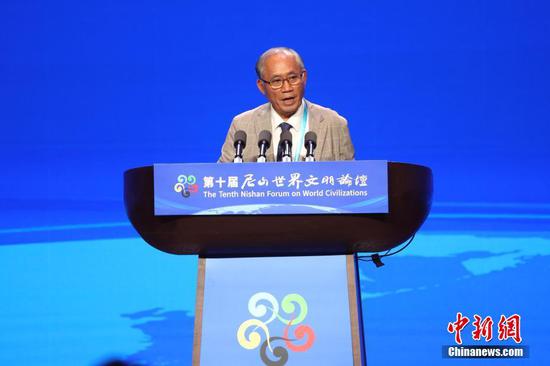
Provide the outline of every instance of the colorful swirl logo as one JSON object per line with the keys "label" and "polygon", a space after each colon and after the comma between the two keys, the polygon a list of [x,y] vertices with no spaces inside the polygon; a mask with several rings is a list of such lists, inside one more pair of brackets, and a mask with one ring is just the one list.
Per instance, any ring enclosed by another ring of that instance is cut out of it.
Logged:
{"label": "colorful swirl logo", "polygon": [[[307,301],[300,294],[289,294],[284,297],[280,305],[275,297],[267,292],[259,292],[251,296],[248,302],[248,311],[254,317],[243,322],[237,330],[237,339],[240,346],[249,351],[260,347],[260,357],[263,363],[268,366],[282,366],[286,364],[289,358],[289,350],[296,352],[305,352],[311,348],[315,340],[315,333],[310,326],[302,324],[308,313]],[[275,321],[282,323],[284,327],[282,336],[271,335],[268,325]]]}
{"label": "colorful swirl logo", "polygon": [[198,192],[198,186],[196,183],[196,177],[193,175],[179,175],[177,178],[177,182],[174,186],[174,191],[181,194],[184,198],[190,197],[191,193],[195,193]]}

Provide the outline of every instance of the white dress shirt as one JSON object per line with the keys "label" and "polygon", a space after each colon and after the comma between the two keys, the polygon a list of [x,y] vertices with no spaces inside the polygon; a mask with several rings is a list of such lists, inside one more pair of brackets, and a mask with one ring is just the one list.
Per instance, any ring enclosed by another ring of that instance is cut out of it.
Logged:
{"label": "white dress shirt", "polygon": [[290,130],[292,137],[292,160],[294,160],[296,150],[301,143],[300,157],[300,161],[304,161],[307,152],[303,141],[298,140],[309,131],[309,112],[303,132],[302,134],[302,125],[305,101],[302,98],[302,103],[298,109],[288,120],[284,120],[274,109],[272,105],[271,106],[272,141],[273,152],[275,161],[276,161],[279,141],[282,130],[279,126],[282,122],[286,122],[292,126]]}

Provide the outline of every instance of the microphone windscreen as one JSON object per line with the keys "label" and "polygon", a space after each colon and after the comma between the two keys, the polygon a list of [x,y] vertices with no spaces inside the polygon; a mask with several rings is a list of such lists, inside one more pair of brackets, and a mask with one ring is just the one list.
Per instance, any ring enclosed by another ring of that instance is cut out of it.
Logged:
{"label": "microphone windscreen", "polygon": [[316,147],[317,137],[315,132],[311,131],[310,131],[308,132],[307,132],[304,139],[306,147],[307,149],[307,145],[310,141],[312,144],[314,149]]}
{"label": "microphone windscreen", "polygon": [[291,145],[292,141],[292,133],[291,135],[290,131],[283,131],[281,134],[280,142],[288,141]]}
{"label": "microphone windscreen", "polygon": [[262,143],[263,142],[265,142],[266,146],[266,149],[270,148],[272,136],[271,132],[267,130],[264,130],[260,132],[259,137],[259,144],[258,142],[259,147]]}
{"label": "microphone windscreen", "polygon": [[235,133],[234,138],[234,146],[236,147],[239,142],[243,143],[242,144],[242,148],[245,148],[246,146],[247,135],[243,130],[239,130]]}

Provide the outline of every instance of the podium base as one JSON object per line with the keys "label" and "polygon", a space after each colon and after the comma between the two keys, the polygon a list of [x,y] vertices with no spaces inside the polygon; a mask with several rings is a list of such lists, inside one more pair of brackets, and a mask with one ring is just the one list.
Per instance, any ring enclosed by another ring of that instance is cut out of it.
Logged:
{"label": "podium base", "polygon": [[199,258],[199,265],[193,357],[193,365],[209,366],[226,364],[233,365],[328,365],[366,365],[358,281],[357,260],[356,255],[273,257],[249,258]]}

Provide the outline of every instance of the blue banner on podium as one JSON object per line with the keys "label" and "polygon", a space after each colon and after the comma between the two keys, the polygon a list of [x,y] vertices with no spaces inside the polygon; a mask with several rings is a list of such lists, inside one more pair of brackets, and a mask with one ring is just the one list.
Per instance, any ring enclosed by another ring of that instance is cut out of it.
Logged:
{"label": "blue banner on podium", "polygon": [[155,215],[243,215],[266,214],[333,214],[388,213],[387,161],[372,160],[368,161],[310,162],[280,163],[204,164],[155,164],[154,169],[154,181]]}

